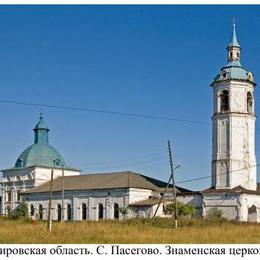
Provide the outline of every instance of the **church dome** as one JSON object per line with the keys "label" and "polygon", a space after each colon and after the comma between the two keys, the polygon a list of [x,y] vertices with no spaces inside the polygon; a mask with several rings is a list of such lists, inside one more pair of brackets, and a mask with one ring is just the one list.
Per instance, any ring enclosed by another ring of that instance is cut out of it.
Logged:
{"label": "church dome", "polygon": [[222,67],[220,71],[214,79],[214,80],[211,85],[213,87],[214,83],[223,81],[232,80],[244,81],[249,82],[255,85],[252,73],[243,68],[240,62],[240,54],[241,50],[240,45],[237,40],[235,25],[235,22],[233,25],[233,31],[231,39],[226,49],[227,49],[227,56],[228,60],[227,64],[223,67]]}
{"label": "church dome", "polygon": [[53,167],[55,163],[55,166],[60,166],[64,165],[64,160],[57,150],[50,145],[49,144],[45,144],[39,143],[40,144],[35,144],[31,145],[24,150],[19,157],[16,162],[16,163],[15,167],[17,168],[21,167],[40,166]]}
{"label": "church dome", "polygon": [[254,84],[253,80],[252,73],[248,71],[242,67],[239,61],[230,61],[222,68],[216,77],[215,76],[214,82],[226,80],[235,80],[250,81]]}
{"label": "church dome", "polygon": [[66,166],[63,158],[57,150],[51,146],[48,142],[48,133],[49,129],[43,119],[42,115],[41,113],[40,119],[34,129],[35,135],[34,143],[25,149],[20,155],[17,160],[15,164],[15,168],[21,168],[25,167],[36,166],[53,167],[53,166],[57,167]]}

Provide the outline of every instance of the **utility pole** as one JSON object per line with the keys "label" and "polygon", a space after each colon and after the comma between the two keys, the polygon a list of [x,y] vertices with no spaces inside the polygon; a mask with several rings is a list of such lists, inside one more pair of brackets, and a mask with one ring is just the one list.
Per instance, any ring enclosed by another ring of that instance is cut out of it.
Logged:
{"label": "utility pole", "polygon": [[62,164],[62,210],[61,214],[62,212],[61,217],[61,222],[65,221],[64,220],[64,164]]}
{"label": "utility pole", "polygon": [[52,229],[52,219],[51,215],[52,199],[52,193],[53,177],[53,171],[54,171],[52,168],[51,173],[50,189],[49,192],[49,198],[48,213],[48,218],[47,229],[50,233]]}
{"label": "utility pole", "polygon": [[175,181],[174,170],[177,168],[173,169],[172,153],[171,148],[170,142],[168,139],[168,150],[169,154],[170,166],[172,178],[173,191],[174,203],[174,218],[175,228],[179,227],[178,226],[178,220],[177,207],[176,190]]}

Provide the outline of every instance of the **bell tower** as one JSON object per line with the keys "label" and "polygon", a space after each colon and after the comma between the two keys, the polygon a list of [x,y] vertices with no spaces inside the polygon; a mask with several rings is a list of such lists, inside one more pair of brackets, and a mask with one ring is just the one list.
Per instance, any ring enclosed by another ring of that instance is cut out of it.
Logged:
{"label": "bell tower", "polygon": [[240,53],[241,49],[237,39],[235,23],[233,26],[233,31],[231,39],[227,47],[227,65],[223,66],[211,85],[213,92],[213,97],[214,103],[212,121],[212,187],[219,189],[231,189],[240,186],[250,190],[256,190],[256,168],[255,145],[255,119],[256,121],[254,106],[254,89],[255,85],[252,73],[246,70],[240,63]]}

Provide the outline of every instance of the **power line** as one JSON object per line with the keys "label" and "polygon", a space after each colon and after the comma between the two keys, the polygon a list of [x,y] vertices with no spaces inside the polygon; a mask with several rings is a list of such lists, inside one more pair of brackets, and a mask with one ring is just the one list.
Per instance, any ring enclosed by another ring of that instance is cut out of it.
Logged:
{"label": "power line", "polygon": [[[209,176],[197,177],[199,178],[190,179],[182,181],[177,182],[177,184],[191,182],[204,179],[211,178],[212,176],[213,175],[207,175]],[[250,168],[256,167],[260,165],[260,163],[258,164],[253,165],[246,167],[242,168],[231,171],[228,172],[230,173],[238,172],[245,169]],[[213,176],[216,176],[224,174],[227,174],[227,172],[222,172],[224,173],[220,173]]]}
{"label": "power line", "polygon": [[[0,100],[0,103],[9,104],[14,104],[18,105],[27,106],[42,107],[59,109],[73,111],[84,111],[92,113],[108,114],[113,115],[125,117],[140,118],[148,119],[153,120],[174,121],[178,122],[194,124],[211,126],[210,122],[195,120],[184,119],[172,117],[164,116],[159,116],[150,114],[132,113],[131,113],[116,111],[97,109],[92,108],[88,107],[80,107],[68,106],[54,105],[43,103],[34,103],[18,101],[10,100]],[[238,126],[232,126],[238,128],[242,128],[244,127]],[[255,128],[256,131],[260,131],[260,129],[256,127]]]}
{"label": "power line", "polygon": [[186,123],[190,123],[204,125],[210,125],[210,123],[209,122],[193,120],[183,119],[171,117],[163,116],[159,116],[146,114],[132,113],[123,112],[106,110],[95,109],[87,107],[81,107],[67,106],[53,105],[42,103],[33,103],[17,101],[9,100],[0,100],[0,103],[13,104],[27,106],[35,106],[40,107],[53,108],[65,110],[78,111],[85,111],[93,113],[99,113],[115,115],[120,116],[124,116],[138,118],[142,118],[156,120],[174,121]]}

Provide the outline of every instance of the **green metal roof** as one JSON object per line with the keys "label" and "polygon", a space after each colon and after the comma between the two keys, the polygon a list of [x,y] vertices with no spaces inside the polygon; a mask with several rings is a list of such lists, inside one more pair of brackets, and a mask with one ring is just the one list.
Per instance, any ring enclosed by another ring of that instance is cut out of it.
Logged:
{"label": "green metal roof", "polygon": [[214,82],[218,81],[231,80],[246,80],[251,82],[254,83],[253,80],[252,73],[246,70],[246,69],[242,67],[239,61],[230,61],[232,62],[228,62],[224,67],[223,66],[217,76],[214,78]]}
{"label": "green metal roof", "polygon": [[25,167],[36,166],[43,166],[50,167],[54,166],[54,160],[55,162],[55,166],[61,166],[65,164],[63,157],[59,154],[57,150],[51,146],[52,145],[41,143],[37,143],[39,144],[34,144],[26,148],[21,154],[18,158],[16,162],[15,168]]}
{"label": "green metal roof", "polygon": [[48,133],[49,129],[43,119],[42,113],[41,112],[39,121],[34,129],[35,134],[34,143],[25,149],[20,155],[17,160],[15,164],[15,168],[21,168],[33,166],[40,166],[51,167],[55,166],[57,167],[66,166],[63,157],[59,154],[57,150],[51,146],[48,142]]}
{"label": "green metal roof", "polygon": [[35,130],[41,129],[44,130],[49,130],[48,127],[43,118],[43,114],[41,112],[40,115],[39,121],[36,125],[34,129]]}

